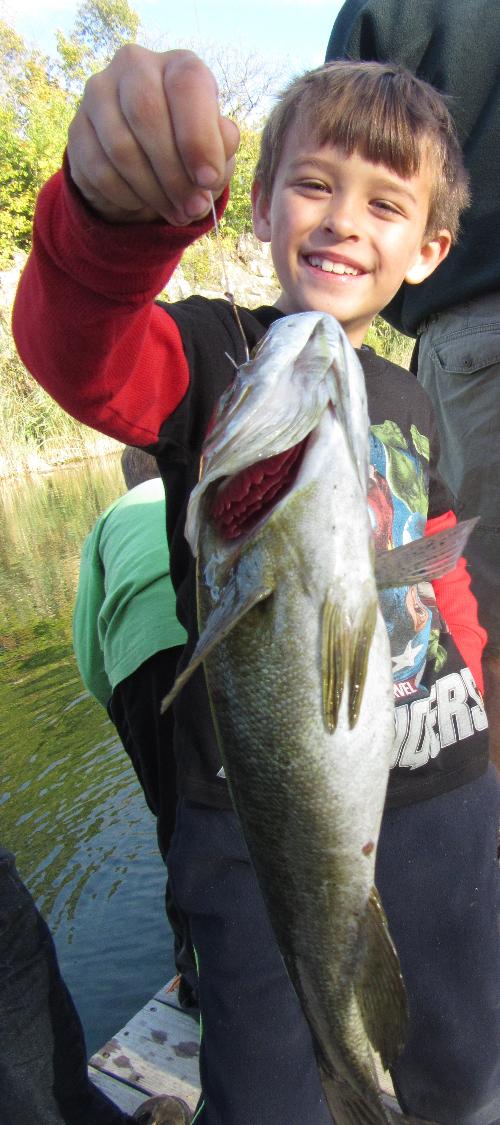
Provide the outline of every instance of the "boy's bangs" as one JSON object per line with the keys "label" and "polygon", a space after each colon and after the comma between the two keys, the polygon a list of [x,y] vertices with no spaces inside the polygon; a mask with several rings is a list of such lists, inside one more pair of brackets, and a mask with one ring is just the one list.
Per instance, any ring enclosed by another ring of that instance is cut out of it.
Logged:
{"label": "boy's bangs", "polygon": [[383,163],[402,178],[409,178],[419,171],[422,155],[422,141],[426,131],[426,123],[411,102],[403,97],[401,89],[385,76],[378,75],[375,82],[372,75],[360,74],[347,87],[339,84],[339,89],[333,92],[331,81],[325,81],[323,90],[312,87],[298,109],[297,125],[306,135],[313,136],[319,145],[330,144],[340,147],[349,156],[356,151],[373,164]]}

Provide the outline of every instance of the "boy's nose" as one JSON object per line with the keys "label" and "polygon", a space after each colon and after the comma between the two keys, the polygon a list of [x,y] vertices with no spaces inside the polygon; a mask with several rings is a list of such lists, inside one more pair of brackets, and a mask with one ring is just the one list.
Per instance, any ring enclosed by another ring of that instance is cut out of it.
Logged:
{"label": "boy's nose", "polygon": [[324,228],[343,241],[350,238],[356,238],[360,236],[359,223],[356,213],[356,209],[353,203],[346,200],[341,201],[333,199],[324,217]]}

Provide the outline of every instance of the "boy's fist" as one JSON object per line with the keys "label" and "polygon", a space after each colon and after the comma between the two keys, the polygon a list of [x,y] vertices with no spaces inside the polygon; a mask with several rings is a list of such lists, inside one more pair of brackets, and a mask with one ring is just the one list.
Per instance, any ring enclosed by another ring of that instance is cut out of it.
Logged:
{"label": "boy's fist", "polygon": [[102,217],[111,222],[151,221],[161,217],[174,225],[186,225],[210,211],[210,190],[216,199],[229,181],[239,140],[237,125],[220,115],[216,82],[211,72],[194,53],[182,50],[160,53],[132,44],[121,48],[106,68],[87,82],[81,104],[69,130],[67,154],[72,178],[85,198]]}

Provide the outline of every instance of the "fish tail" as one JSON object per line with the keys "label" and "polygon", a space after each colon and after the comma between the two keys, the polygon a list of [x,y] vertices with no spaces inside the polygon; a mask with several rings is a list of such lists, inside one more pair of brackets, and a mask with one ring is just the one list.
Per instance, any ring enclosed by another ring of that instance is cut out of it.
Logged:
{"label": "fish tail", "polygon": [[[363,1096],[341,1078],[337,1076],[333,1077],[319,1062],[320,1077],[325,1097],[334,1125],[391,1125],[395,1119],[374,1090],[373,1097],[368,1098]],[[398,1124],[401,1125],[401,1117]]]}
{"label": "fish tail", "polygon": [[398,1112],[387,1105],[381,1095],[369,1102],[353,1089],[344,1081],[338,1077],[334,1078],[320,1064],[319,1068],[322,1085],[328,1107],[335,1125],[437,1125],[435,1121],[405,1115],[402,1110]]}

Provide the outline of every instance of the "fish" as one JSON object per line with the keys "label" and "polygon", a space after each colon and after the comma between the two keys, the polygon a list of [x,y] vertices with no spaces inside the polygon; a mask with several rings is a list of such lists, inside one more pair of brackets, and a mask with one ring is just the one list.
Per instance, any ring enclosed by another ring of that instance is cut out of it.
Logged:
{"label": "fish", "polygon": [[375,883],[375,858],[388,781],[395,726],[391,656],[386,627],[379,607],[378,588],[437,577],[457,561],[470,528],[462,526],[431,541],[427,538],[375,558],[367,497],[369,474],[369,422],[363,369],[340,325],[328,314],[308,312],[282,317],[273,324],[222,397],[202,451],[200,478],[189,499],[185,533],[197,563],[198,645],[162,707],[167,708],[196,668],[203,664],[222,766],[285,966],[309,1024],[325,1098],[335,1125],[386,1125],[396,1119],[382,1099],[374,1063],[374,1051],[387,1070],[404,1045],[408,1006],[400,966]]}

